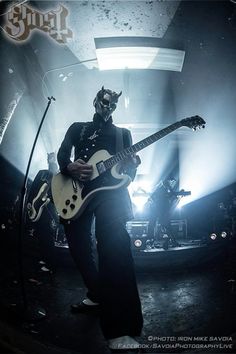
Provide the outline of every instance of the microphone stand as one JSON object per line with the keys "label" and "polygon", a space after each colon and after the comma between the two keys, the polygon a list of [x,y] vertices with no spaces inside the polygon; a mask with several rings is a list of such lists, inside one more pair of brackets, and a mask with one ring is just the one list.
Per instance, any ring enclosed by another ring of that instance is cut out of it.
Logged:
{"label": "microphone stand", "polygon": [[48,102],[44,113],[38,128],[32,147],[25,174],[20,196],[19,217],[20,215],[19,222],[18,247],[18,254],[19,276],[19,280],[21,288],[21,291],[23,306],[21,310],[21,315],[25,320],[32,321],[36,321],[41,319],[46,316],[46,312],[43,308],[39,307],[35,308],[29,306],[26,291],[25,281],[24,276],[24,269],[22,255],[22,251],[23,237],[25,230],[25,208],[27,197],[27,184],[30,167],[33,155],[38,138],[43,124],[47,113],[52,101],[57,100],[52,96],[48,98]]}

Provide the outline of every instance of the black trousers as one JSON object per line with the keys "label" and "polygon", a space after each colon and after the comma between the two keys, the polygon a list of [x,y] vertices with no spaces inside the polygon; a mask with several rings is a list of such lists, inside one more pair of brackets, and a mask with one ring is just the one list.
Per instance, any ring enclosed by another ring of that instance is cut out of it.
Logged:
{"label": "black trousers", "polygon": [[[71,254],[80,271],[88,291],[87,295],[92,301],[101,303],[101,327],[105,338],[109,339],[125,335],[134,336],[139,336],[141,332],[143,321],[140,301],[136,281],[133,262],[130,245],[130,238],[125,227],[125,215],[122,214],[123,206],[117,199],[111,198],[98,203],[93,209],[88,209],[77,219],[65,225],[65,230]],[[97,242],[98,262],[98,268],[96,264],[93,252],[93,244],[91,234],[91,227],[94,215],[95,217],[95,234]]]}

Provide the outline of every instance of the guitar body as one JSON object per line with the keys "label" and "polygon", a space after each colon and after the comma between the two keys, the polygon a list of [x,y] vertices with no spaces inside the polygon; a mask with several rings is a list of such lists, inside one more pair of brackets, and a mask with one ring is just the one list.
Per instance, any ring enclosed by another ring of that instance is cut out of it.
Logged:
{"label": "guitar body", "polygon": [[48,196],[49,184],[45,183],[44,183],[39,190],[38,194],[36,196],[32,201],[32,203],[28,203],[27,205],[27,209],[29,218],[32,222],[37,222],[40,218],[45,207],[49,204],[50,200],[50,199]]}
{"label": "guitar body", "polygon": [[101,150],[92,155],[92,157],[86,162],[93,166],[93,173],[91,178],[87,183],[83,183],[68,176],[59,173],[52,178],[51,188],[54,204],[59,215],[66,220],[74,219],[80,216],[91,200],[101,191],[114,190],[128,185],[131,181],[130,176],[120,173],[120,164],[117,164],[110,169],[104,172],[100,170],[99,166],[104,161],[113,156],[105,150]]}
{"label": "guitar body", "polygon": [[40,218],[42,214],[45,207],[49,204],[50,200],[48,194],[52,177],[52,173],[50,171],[46,170],[40,170],[35,177],[31,186],[27,200],[27,208],[28,216],[31,222],[37,222]]}

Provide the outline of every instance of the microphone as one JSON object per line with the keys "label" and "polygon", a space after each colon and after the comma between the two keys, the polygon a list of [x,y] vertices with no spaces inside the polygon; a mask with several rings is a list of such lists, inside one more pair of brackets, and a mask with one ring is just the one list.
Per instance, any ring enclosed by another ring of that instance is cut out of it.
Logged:
{"label": "microphone", "polygon": [[47,98],[49,99],[47,100],[52,101],[50,100],[56,101],[56,99],[52,96]]}

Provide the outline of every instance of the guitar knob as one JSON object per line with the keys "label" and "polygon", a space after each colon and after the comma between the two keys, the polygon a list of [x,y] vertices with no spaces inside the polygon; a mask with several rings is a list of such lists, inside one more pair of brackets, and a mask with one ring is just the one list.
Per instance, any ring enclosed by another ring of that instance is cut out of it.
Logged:
{"label": "guitar knob", "polygon": [[67,209],[63,209],[62,211],[64,215],[65,214],[67,213]]}
{"label": "guitar knob", "polygon": [[75,195],[73,195],[72,198],[74,201],[77,200],[78,197]]}
{"label": "guitar knob", "polygon": [[72,210],[76,207],[75,206],[74,204],[71,204],[70,207]]}
{"label": "guitar knob", "polygon": [[65,203],[67,205],[71,204],[70,203],[70,200],[67,199]]}

